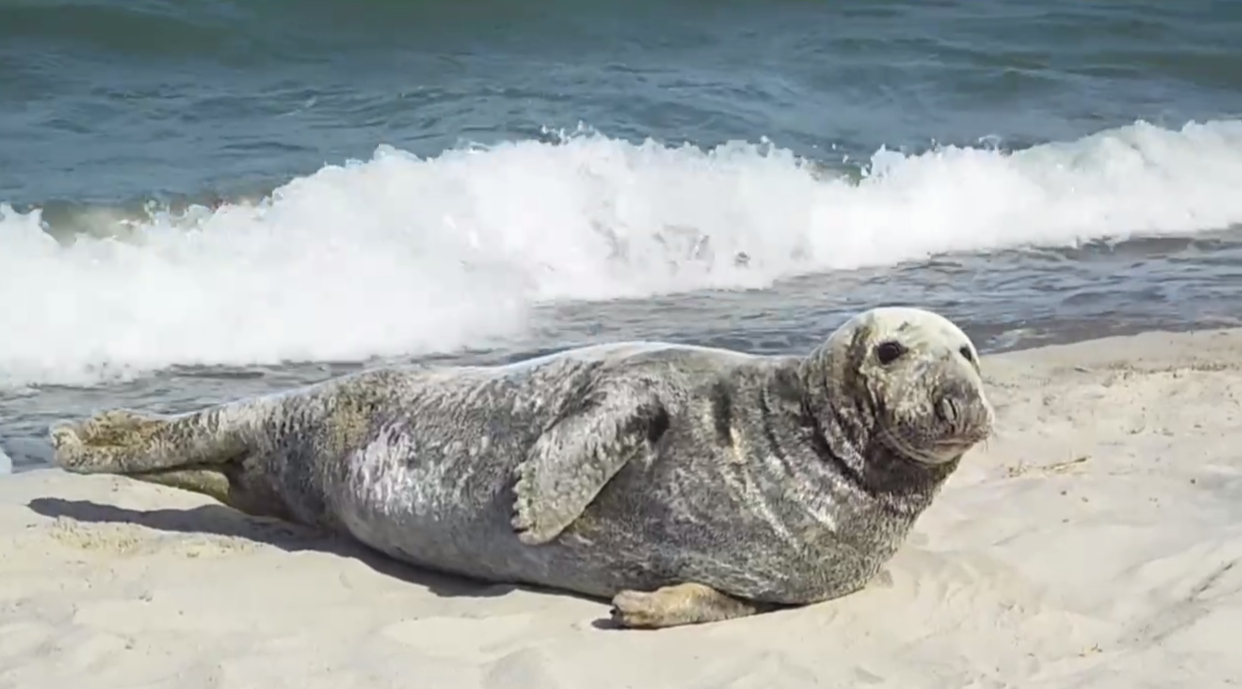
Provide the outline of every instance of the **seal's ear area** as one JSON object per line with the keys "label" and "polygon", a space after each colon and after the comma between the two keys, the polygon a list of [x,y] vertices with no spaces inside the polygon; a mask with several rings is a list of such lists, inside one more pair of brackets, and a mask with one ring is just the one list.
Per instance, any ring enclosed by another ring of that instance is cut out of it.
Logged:
{"label": "seal's ear area", "polygon": [[865,332],[869,337],[879,363],[886,365],[898,360],[911,351],[927,352],[947,348],[973,366],[978,366],[978,353],[972,341],[957,325],[942,315],[924,309],[912,307],[877,307],[859,314],[847,324],[859,332]]}
{"label": "seal's ear area", "polygon": [[950,356],[958,357],[963,366],[972,369],[978,374],[978,353],[968,336],[950,320],[934,312],[915,307],[888,306],[869,309],[858,313],[836,329],[808,360],[820,363],[808,363],[806,371],[813,372],[820,367],[820,377],[809,376],[808,380],[823,381],[831,388],[841,391],[856,391],[870,388],[868,381],[875,382],[877,377],[892,383],[898,370],[906,371],[908,376],[918,376],[928,362]]}

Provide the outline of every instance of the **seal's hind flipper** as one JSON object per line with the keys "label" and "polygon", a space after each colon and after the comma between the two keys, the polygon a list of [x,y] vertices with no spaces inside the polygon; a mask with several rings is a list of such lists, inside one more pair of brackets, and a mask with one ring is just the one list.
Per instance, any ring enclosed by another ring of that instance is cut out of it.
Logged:
{"label": "seal's hind flipper", "polygon": [[134,474],[199,465],[214,465],[230,462],[246,452],[244,437],[234,420],[238,415],[228,407],[216,407],[202,412],[175,416],[142,413],[124,409],[107,411],[85,420],[55,425],[50,429],[51,443],[54,449],[53,464],[72,473]]}
{"label": "seal's hind flipper", "polygon": [[515,493],[514,517],[511,522],[523,544],[532,545],[547,544],[578,518],[599,492],[626,463],[649,449],[666,430],[669,422],[667,411],[652,394],[630,388],[604,390],[591,405],[560,420],[543,433],[519,467]]}
{"label": "seal's hind flipper", "polygon": [[122,409],[107,411],[85,420],[54,425],[50,430],[51,442],[54,449],[54,464],[73,473],[126,473],[148,469],[143,463],[151,460],[153,441],[167,422],[159,417]]}
{"label": "seal's hind flipper", "polygon": [[226,473],[218,469],[195,468],[197,469],[176,469],[130,474],[132,478],[147,482],[206,495],[223,504],[236,507],[244,512],[248,510],[237,505],[234,496],[234,485]]}

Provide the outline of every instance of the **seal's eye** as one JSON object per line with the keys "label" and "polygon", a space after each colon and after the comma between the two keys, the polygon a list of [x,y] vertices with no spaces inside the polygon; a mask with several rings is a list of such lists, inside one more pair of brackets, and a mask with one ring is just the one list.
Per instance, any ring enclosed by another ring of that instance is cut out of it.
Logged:
{"label": "seal's eye", "polygon": [[973,362],[973,355],[970,347],[966,346],[962,346],[959,350],[960,354],[969,362]]}
{"label": "seal's eye", "polygon": [[900,343],[896,341],[887,341],[880,344],[876,347],[876,355],[879,361],[882,365],[886,365],[890,364],[898,359],[906,352],[906,348]]}

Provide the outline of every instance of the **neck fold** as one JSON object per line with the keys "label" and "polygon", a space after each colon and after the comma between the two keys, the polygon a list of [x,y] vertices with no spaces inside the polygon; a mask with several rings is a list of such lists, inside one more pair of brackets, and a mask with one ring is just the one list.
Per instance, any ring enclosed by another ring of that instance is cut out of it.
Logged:
{"label": "neck fold", "polygon": [[[960,458],[938,465],[930,465],[902,456],[883,441],[878,424],[879,412],[864,395],[862,387],[847,379],[849,372],[832,370],[828,367],[803,364],[792,382],[797,387],[799,424],[807,434],[821,461],[834,464],[841,475],[863,492],[888,503],[897,511],[914,513],[922,510],[929,504],[940,486],[956,468]],[[788,395],[795,394],[788,384],[774,380],[774,385]]]}

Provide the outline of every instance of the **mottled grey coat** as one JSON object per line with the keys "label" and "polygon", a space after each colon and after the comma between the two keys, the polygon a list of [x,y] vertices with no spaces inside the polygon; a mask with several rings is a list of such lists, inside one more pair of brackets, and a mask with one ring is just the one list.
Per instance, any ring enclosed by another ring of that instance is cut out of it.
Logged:
{"label": "mottled grey coat", "polygon": [[[387,368],[356,374],[297,390],[165,418],[118,410],[52,430],[58,464],[71,471],[121,473],[213,494],[240,509],[336,530],[402,561],[483,580],[536,584],[600,597],[692,581],[740,599],[791,605],[827,600],[861,588],[893,554],[968,447],[987,433],[992,414],[982,395],[973,348],[957,328],[909,311],[903,329],[890,309],[886,318],[854,319],[806,358],[754,356],[707,348],[645,343],[592,346],[503,367]],[[872,354],[876,339],[905,338],[906,362],[881,368]],[[902,448],[935,446],[946,437],[962,441],[941,459],[903,457]],[[957,395],[957,419],[936,414],[938,399]]]}

